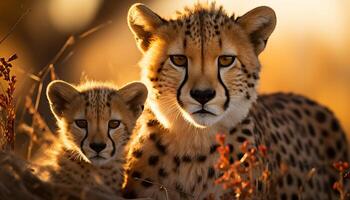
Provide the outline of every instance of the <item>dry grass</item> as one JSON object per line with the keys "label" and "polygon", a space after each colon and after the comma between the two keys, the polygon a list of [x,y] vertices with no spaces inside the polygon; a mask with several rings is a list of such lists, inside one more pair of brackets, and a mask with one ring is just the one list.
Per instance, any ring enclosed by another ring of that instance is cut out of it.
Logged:
{"label": "dry grass", "polygon": [[229,146],[226,145],[226,136],[218,134],[217,137],[217,141],[220,145],[217,150],[220,155],[219,159],[216,165],[216,167],[223,175],[216,180],[216,184],[222,185],[224,189],[232,191],[224,197],[226,198],[233,199],[252,199],[256,198],[263,199],[274,199],[268,196],[271,187],[270,174],[268,167],[264,165],[267,153],[267,148],[261,144],[257,149],[247,141],[242,144],[240,148],[243,154],[242,158],[232,163],[230,160],[231,155]]}
{"label": "dry grass", "polygon": [[8,59],[0,58],[0,78],[2,78],[6,85],[6,89],[1,87],[3,93],[0,96],[0,113],[1,111],[0,120],[0,149],[7,150],[14,150],[14,139],[15,135],[14,130],[15,112],[14,103],[14,93],[15,89],[16,77],[11,74],[11,70],[12,66],[11,62],[17,58],[16,53]]}

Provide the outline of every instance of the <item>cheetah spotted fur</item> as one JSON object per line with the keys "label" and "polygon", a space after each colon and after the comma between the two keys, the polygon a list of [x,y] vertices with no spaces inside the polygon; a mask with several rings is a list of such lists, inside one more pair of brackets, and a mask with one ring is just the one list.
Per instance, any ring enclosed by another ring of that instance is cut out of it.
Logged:
{"label": "cheetah spotted fur", "polygon": [[[130,8],[128,18],[129,26],[143,55],[141,62],[142,78],[150,93],[143,113],[134,132],[136,134],[127,157],[126,180],[124,187],[126,197],[151,197],[157,199],[165,199],[165,188],[170,199],[205,199],[210,196],[217,200],[225,191],[213,182],[221,175],[214,167],[218,157],[215,135],[219,133],[226,135],[231,154],[231,162],[241,158],[243,154],[239,147],[245,141],[249,141],[253,146],[266,145],[268,152],[265,165],[269,167],[271,174],[271,190],[258,194],[257,199],[336,199],[335,193],[332,189],[332,185],[337,175],[331,166],[333,161],[348,159],[347,139],[337,119],[329,109],[303,96],[293,94],[279,93],[267,95],[257,95],[257,86],[261,67],[258,56],[264,49],[268,40],[276,25],[276,17],[274,11],[267,7],[258,7],[239,17],[227,15],[223,9],[212,4],[198,4],[181,12],[173,19],[162,18],[143,4],[136,4]],[[309,179],[305,178],[312,168],[316,169],[316,174]],[[283,163],[289,167],[286,172],[280,168]]]}

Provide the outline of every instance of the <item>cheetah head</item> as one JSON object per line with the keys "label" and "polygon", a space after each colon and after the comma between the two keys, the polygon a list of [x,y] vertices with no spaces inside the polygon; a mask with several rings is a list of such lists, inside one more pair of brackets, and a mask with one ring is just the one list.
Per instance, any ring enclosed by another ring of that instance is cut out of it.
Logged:
{"label": "cheetah head", "polygon": [[150,92],[150,106],[157,116],[165,124],[181,118],[198,127],[208,127],[222,120],[228,120],[231,124],[243,119],[247,114],[251,105],[257,98],[256,88],[259,77],[260,66],[258,55],[264,50],[266,43],[276,24],[276,17],[274,11],[267,7],[259,7],[252,10],[240,17],[228,16],[222,8],[217,8],[215,4],[207,5],[199,4],[178,13],[174,19],[164,19],[142,4],[135,4],[129,9],[128,20],[129,26],[135,37],[139,48],[144,54],[140,64],[143,71],[142,78],[149,88]]}
{"label": "cheetah head", "polygon": [[102,165],[112,160],[123,159],[122,155],[136,121],[142,111],[144,102],[147,96],[147,88],[141,83],[131,83],[118,90],[115,86],[99,83],[88,83],[76,87],[68,83],[61,81],[54,81],[49,84],[47,91],[47,96],[50,104],[51,110],[56,118],[60,129],[60,141],[65,149],[95,165]]}

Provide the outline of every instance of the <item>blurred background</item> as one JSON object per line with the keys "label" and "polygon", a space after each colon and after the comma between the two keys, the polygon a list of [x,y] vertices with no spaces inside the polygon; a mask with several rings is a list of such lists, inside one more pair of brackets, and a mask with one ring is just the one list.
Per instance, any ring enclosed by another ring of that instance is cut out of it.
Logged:
{"label": "blurred background", "polygon": [[[54,65],[57,77],[70,82],[76,83],[85,78],[96,80],[111,80],[122,86],[127,82],[139,79],[139,68],[137,64],[142,55],[137,49],[132,34],[128,29],[126,20],[128,8],[138,1],[92,0],[0,0],[0,39],[8,32],[20,16],[24,17],[5,41],[0,44],[0,56],[8,58],[15,53],[20,57],[14,62],[14,71],[18,78],[17,90],[18,104],[23,102],[22,97],[28,94],[30,86],[36,83],[34,79],[29,77],[28,73],[36,74],[53,60],[70,36],[74,36],[74,40],[70,39],[70,45]],[[261,75],[260,92],[265,93],[280,91],[288,91],[306,95],[331,108],[339,117],[349,136],[350,132],[350,27],[350,0],[312,0],[304,1],[286,0],[282,1],[268,0],[218,0],[216,4],[223,5],[227,12],[239,16],[258,6],[265,5],[272,7],[276,12],[278,21],[277,26],[269,41],[267,48],[260,57],[263,66]],[[198,0],[179,0],[175,1],[165,0],[160,1],[149,0],[141,2],[146,4],[162,16],[171,17],[175,12],[185,6],[194,4]],[[39,112],[42,113],[49,125],[53,127],[53,116],[48,114],[48,105],[43,92],[38,105]],[[44,80],[43,89],[49,80]]]}

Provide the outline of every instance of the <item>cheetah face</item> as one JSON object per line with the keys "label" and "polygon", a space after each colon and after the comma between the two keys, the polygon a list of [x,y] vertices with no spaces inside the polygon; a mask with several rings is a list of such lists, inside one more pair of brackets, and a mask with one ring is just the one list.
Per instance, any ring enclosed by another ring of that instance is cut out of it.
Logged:
{"label": "cheetah face", "polygon": [[164,19],[142,4],[135,4],[129,11],[129,26],[136,38],[139,48],[144,54],[141,64],[143,71],[143,81],[149,86],[151,93],[151,107],[163,124],[169,123],[181,117],[197,127],[206,127],[211,126],[222,119],[229,120],[231,124],[244,118],[248,112],[252,102],[256,99],[256,88],[260,67],[258,55],[265,48],[266,42],[275,27],[276,20],[274,11],[267,7],[259,7],[238,18],[226,14],[221,8],[217,8],[213,5],[205,7],[196,5],[194,9],[187,9],[176,18],[171,20]]}
{"label": "cheetah face", "polygon": [[112,160],[122,160],[124,150],[136,121],[142,110],[143,105],[147,95],[147,90],[143,84],[139,83],[132,83],[118,90],[111,86],[103,85],[75,87],[63,81],[53,81],[48,87],[47,95],[53,112],[57,119],[60,130],[60,138],[65,148],[76,153],[87,161],[99,166],[107,163]]}

